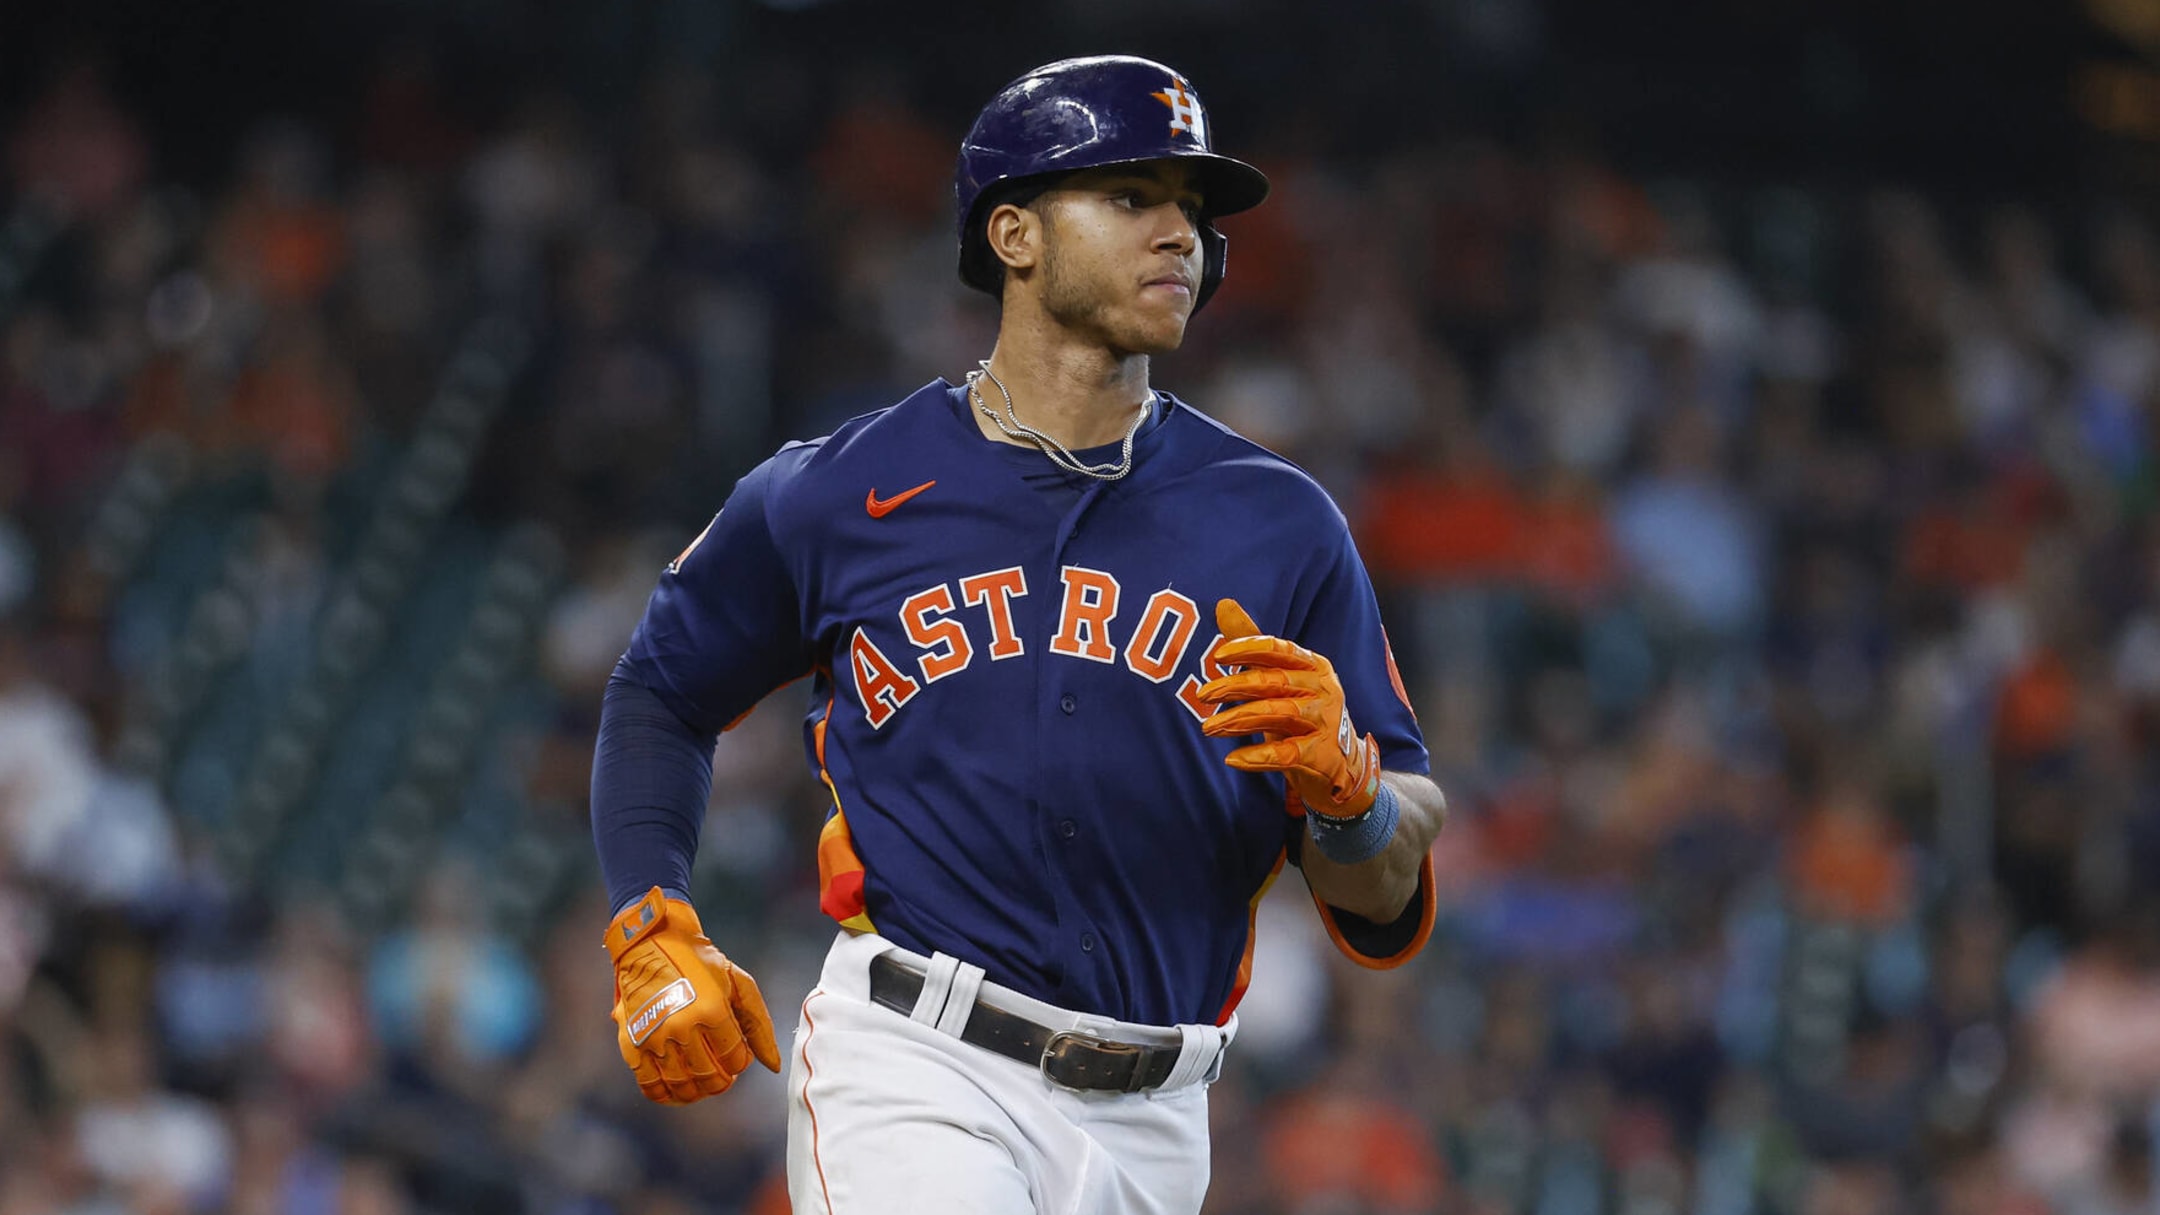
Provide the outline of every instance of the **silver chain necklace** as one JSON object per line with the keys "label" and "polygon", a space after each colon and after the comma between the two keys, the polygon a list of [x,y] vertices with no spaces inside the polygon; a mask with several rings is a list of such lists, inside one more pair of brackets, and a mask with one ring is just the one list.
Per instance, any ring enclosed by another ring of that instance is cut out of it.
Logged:
{"label": "silver chain necklace", "polygon": [[[978,371],[969,373],[966,379],[968,393],[978,409],[1010,439],[1029,441],[1058,466],[1073,473],[1105,481],[1116,481],[1126,476],[1132,469],[1134,443],[1138,431],[1149,416],[1157,398],[1153,392],[1140,406],[1132,425],[1123,438],[1120,460],[1115,464],[1087,465],[1056,440],[1018,420],[1009,390],[990,370],[989,359],[980,362]],[[1000,391],[1004,404],[1004,415],[990,408],[979,391],[979,381],[987,377]]]}

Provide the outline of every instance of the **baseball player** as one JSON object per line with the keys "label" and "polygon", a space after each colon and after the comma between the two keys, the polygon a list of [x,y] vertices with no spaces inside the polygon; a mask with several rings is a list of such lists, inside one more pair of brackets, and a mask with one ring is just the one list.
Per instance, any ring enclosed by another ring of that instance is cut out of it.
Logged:
{"label": "baseball player", "polygon": [[807,757],[834,800],[817,848],[822,908],[840,927],[791,1043],[788,1170],[793,1209],[804,1214],[1198,1211],[1209,1173],[1205,1087],[1219,1072],[1251,966],[1254,909],[1285,861],[1299,866],[1336,944],[1367,967],[1397,966],[1423,946],[1434,916],[1431,848],[1445,809],[1343,515],[1305,473],[1149,385],[1149,356],[1173,349],[1224,277],[1225,242],[1213,220],[1261,203],[1269,186],[1256,168],[1213,152],[1207,113],[1187,79],[1157,62],[1111,55],[1051,63],[1014,81],[984,108],[961,148],[956,185],[960,277],[1003,305],[995,349],[960,385],[940,380],[817,441],[789,444],[739,482],[717,516],[664,574],[607,690],[592,783],[595,838],[616,913],[607,931],[621,1054],[653,1101],[682,1104],[725,1091],[753,1059],[778,1072],[782,1053],[757,984],[706,939],[686,893],[708,792],[714,738],[776,688],[808,677]]}

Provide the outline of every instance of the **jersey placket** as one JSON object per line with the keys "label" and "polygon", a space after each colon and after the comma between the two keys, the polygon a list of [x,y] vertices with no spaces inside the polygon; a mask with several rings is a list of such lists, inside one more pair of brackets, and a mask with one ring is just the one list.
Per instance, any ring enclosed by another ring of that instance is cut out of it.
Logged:
{"label": "jersey placket", "polygon": [[[1056,911],[1056,948],[1064,993],[1103,992],[1111,986],[1110,946],[1077,897],[1068,874],[1083,832],[1099,832],[1105,828],[1090,812],[1100,808],[1076,806],[1073,789],[1086,787],[1078,768],[1115,760],[1092,743],[1085,716],[1097,710],[1093,696],[1081,698],[1076,687],[1088,664],[1052,658],[1052,643],[1059,631],[1062,612],[1053,608],[1038,617],[1036,707],[1038,784],[1030,805]],[[1032,576],[1061,602],[1065,592],[1063,574],[1068,549],[1097,504],[1112,488],[1111,482],[1097,482],[1089,486],[1062,517],[1044,569]]]}

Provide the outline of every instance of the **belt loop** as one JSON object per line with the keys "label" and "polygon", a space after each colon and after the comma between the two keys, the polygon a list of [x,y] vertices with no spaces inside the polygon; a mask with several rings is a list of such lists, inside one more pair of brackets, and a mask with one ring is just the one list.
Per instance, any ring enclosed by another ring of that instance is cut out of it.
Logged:
{"label": "belt loop", "polygon": [[956,970],[961,964],[958,958],[941,953],[933,955],[929,961],[921,991],[910,1014],[912,1020],[936,1028],[952,996],[952,988]]}
{"label": "belt loop", "polygon": [[1234,1041],[1239,1027],[1239,1020],[1237,1014],[1233,1012],[1225,1024],[1219,1027],[1214,1058],[1206,1073],[1202,1078],[1202,1082],[1211,1084],[1220,1078],[1229,1047]]}
{"label": "belt loop", "polygon": [[1217,1027],[1182,1023],[1178,1028],[1182,1042],[1177,1062],[1159,1087],[1163,1090],[1173,1090],[1200,1080],[1209,1073],[1222,1053],[1225,1036]]}
{"label": "belt loop", "polygon": [[958,962],[950,984],[950,993],[946,1000],[943,1012],[934,1023],[938,1030],[955,1038],[961,1037],[974,1010],[986,973],[983,968],[964,962]]}

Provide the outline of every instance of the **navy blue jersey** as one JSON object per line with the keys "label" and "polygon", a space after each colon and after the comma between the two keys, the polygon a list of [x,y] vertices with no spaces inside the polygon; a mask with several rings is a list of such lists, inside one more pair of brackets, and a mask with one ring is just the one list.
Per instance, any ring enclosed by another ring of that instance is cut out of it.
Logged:
{"label": "navy blue jersey", "polygon": [[1330,657],[1341,676],[1354,723],[1376,735],[1386,769],[1425,773],[1428,755],[1394,669],[1368,578],[1338,507],[1303,471],[1164,394],[1162,418],[1137,440],[1129,477],[1045,494],[1041,453],[983,438],[961,389],[939,381],[818,441],[790,445],[741,480],[714,521],[660,580],[622,667],[695,729],[724,729],[780,685],[814,676],[805,736],[810,758],[836,803],[818,848],[823,909],[841,923],[881,933],[915,952],[943,951],[983,966],[992,980],[1065,1007],[1155,1024],[1224,1020],[1244,988],[1256,900],[1301,837],[1280,776],[1233,771],[1222,759],[1240,740],[1206,738],[1195,690],[1210,677],[1216,600],[1236,598],[1263,629]]}

